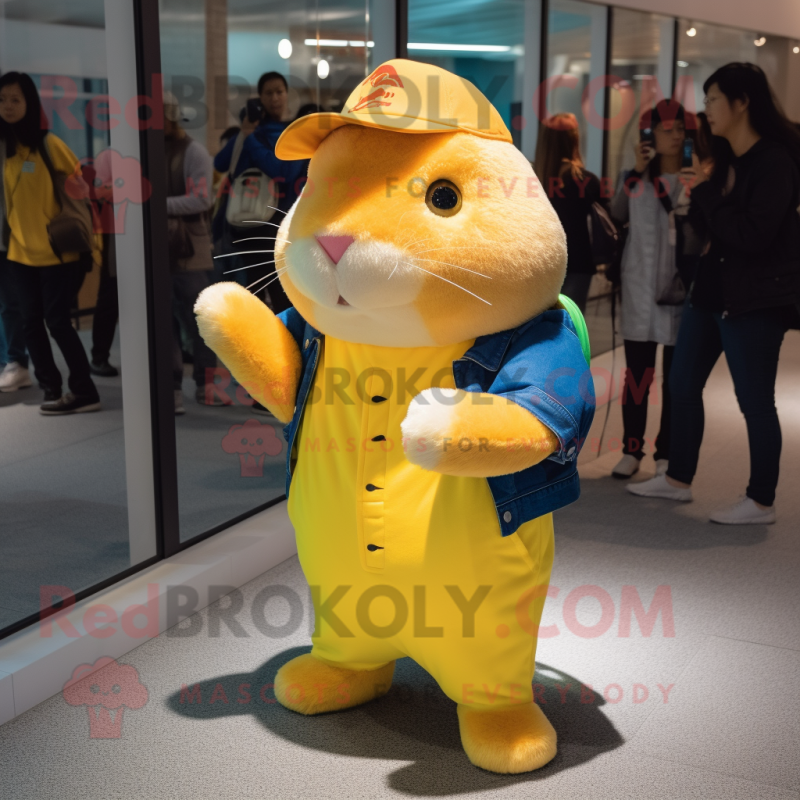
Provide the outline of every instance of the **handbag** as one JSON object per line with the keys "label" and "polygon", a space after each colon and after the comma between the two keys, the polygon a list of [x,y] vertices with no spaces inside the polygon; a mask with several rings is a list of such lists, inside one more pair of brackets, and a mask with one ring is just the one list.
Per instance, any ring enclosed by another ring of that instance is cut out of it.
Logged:
{"label": "handbag", "polygon": [[[228,224],[236,228],[247,228],[250,221],[267,222],[273,217],[278,203],[277,188],[274,181],[259,169],[251,168],[244,171],[234,179],[230,189],[225,215]],[[230,165],[229,174],[234,175],[243,147],[245,136],[240,131],[235,143]]]}
{"label": "handbag", "polygon": [[683,305],[687,296],[687,288],[680,273],[678,266],[679,255],[683,254],[683,243],[682,226],[678,225],[674,208],[669,194],[663,194],[659,198],[669,218],[669,234],[670,244],[674,245],[675,260],[673,273],[668,283],[662,287],[655,301],[657,305],[678,306]]}
{"label": "handbag", "polygon": [[[55,197],[61,209],[48,223],[47,230],[51,248],[62,264],[66,253],[90,254],[93,250],[93,222],[88,187],[78,173],[69,175],[55,170],[47,146],[46,137],[40,152],[53,184]],[[72,189],[68,192],[66,188],[68,180]]]}
{"label": "handbag", "polygon": [[620,231],[603,204],[596,200],[591,204],[587,220],[591,248],[594,266],[614,264],[621,250],[622,236]]}

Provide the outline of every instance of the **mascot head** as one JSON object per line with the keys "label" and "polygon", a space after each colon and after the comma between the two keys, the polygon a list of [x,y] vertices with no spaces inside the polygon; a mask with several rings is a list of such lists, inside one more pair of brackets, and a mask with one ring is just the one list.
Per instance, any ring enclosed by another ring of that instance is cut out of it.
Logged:
{"label": "mascot head", "polygon": [[563,230],[528,161],[516,147],[498,112],[472,83],[435,66],[396,58],[380,66],[352,92],[341,113],[321,113],[299,118],[284,131],[275,150],[280,159],[311,159],[306,186],[277,233],[275,257],[283,289],[302,316],[324,334],[352,342],[397,347],[446,345],[515,327],[555,304],[565,275],[566,244]]}

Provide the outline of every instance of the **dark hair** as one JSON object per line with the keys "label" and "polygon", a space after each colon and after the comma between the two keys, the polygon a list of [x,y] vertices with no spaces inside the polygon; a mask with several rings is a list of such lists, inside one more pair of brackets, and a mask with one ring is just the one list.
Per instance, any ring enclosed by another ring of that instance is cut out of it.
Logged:
{"label": "dark hair", "polygon": [[[703,84],[703,88],[706,93],[715,83],[731,104],[735,100],[748,101],[748,115],[751,126],[764,139],[782,144],[786,147],[791,157],[800,169],[800,134],[794,124],[788,120],[774,94],[762,69],[756,65],[748,62],[732,62],[715,71]],[[729,165],[734,156],[730,146],[726,148],[720,146],[721,158],[715,162],[712,179],[723,182],[727,179]]]}
{"label": "dark hair", "polygon": [[286,78],[281,73],[274,71],[263,73],[260,77],[257,84],[257,92],[260,96],[264,85],[268,81],[278,79],[282,81],[287,92],[288,92],[288,84]]}
{"label": "dark hair", "polygon": [[26,105],[26,114],[18,123],[10,124],[0,118],[0,138],[6,142],[6,154],[11,157],[16,151],[17,142],[28,147],[33,152],[41,147],[49,128],[46,116],[43,113],[39,94],[31,77],[27,73],[9,72],[0,77],[0,90],[10,85],[18,85],[25,99]]}
{"label": "dark hair", "polygon": [[534,170],[538,179],[543,185],[552,178],[559,178],[565,165],[569,166],[573,179],[582,181],[584,164],[580,154],[580,138],[577,118],[571,113],[558,113],[547,118],[540,127],[535,155]]}
{"label": "dark hair", "polygon": [[[656,104],[654,108],[645,112],[640,119],[640,129],[650,128],[655,129],[657,125],[665,121],[683,122],[688,138],[696,139],[697,122],[694,114],[686,111],[683,105],[672,99],[665,99]],[[661,154],[656,154],[649,162],[647,172],[649,179],[654,182],[662,173],[661,166]]]}

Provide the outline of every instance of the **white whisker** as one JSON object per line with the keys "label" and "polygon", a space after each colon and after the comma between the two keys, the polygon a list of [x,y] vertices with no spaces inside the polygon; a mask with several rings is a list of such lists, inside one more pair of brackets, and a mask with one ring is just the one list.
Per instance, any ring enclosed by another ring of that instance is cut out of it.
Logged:
{"label": "white whisker", "polygon": [[270,260],[272,261],[262,262],[246,266],[223,272],[223,274],[227,274],[248,269],[253,268],[259,266],[267,265],[275,263],[275,260]]}
{"label": "white whisker", "polygon": [[417,259],[425,262],[437,263],[461,269],[467,271],[485,278],[491,279],[493,277],[488,275],[457,265],[435,259]]}
{"label": "white whisker", "polygon": [[268,279],[266,283],[259,290],[266,288],[273,282],[277,279],[280,274],[288,269],[290,267],[285,267],[272,274],[263,276],[245,288],[249,289],[264,280]]}
{"label": "white whisker", "polygon": [[244,221],[244,223],[248,223],[256,225],[268,225],[280,228],[281,224],[271,222],[261,221],[249,220],[251,221]]}
{"label": "white whisker", "polygon": [[233,243],[237,243],[245,241],[256,240],[281,240],[280,237],[248,237],[243,239],[233,240]]}
{"label": "white whisker", "polygon": [[[267,224],[261,220],[245,220],[243,222],[248,223],[263,224]],[[279,211],[280,213],[287,214],[288,212],[282,210],[276,207],[270,206],[266,206],[267,208],[271,208],[276,211]]]}
{"label": "white whisker", "polygon": [[417,264],[408,264],[413,267],[420,270],[451,284],[491,306],[492,304],[479,296],[468,290],[458,284],[443,277],[435,273],[418,266]]}
{"label": "white whisker", "polygon": [[250,254],[273,253],[275,250],[259,250],[257,251],[239,251],[232,253],[228,253],[215,256],[213,257],[216,259],[227,257],[231,257],[239,255]]}

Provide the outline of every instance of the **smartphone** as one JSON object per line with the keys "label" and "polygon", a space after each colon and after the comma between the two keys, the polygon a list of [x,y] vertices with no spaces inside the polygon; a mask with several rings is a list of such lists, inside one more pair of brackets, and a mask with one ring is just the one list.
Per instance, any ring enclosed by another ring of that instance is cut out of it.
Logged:
{"label": "smartphone", "polygon": [[257,122],[263,118],[264,108],[259,98],[252,98],[247,100],[246,107],[246,113],[247,117],[250,122]]}
{"label": "smartphone", "polygon": [[694,147],[693,140],[688,137],[684,139],[682,159],[682,168],[689,168],[693,167],[693,157]]}
{"label": "smartphone", "polygon": [[645,142],[652,148],[655,142],[654,132],[651,127],[648,127],[640,129],[640,141],[644,143]]}

